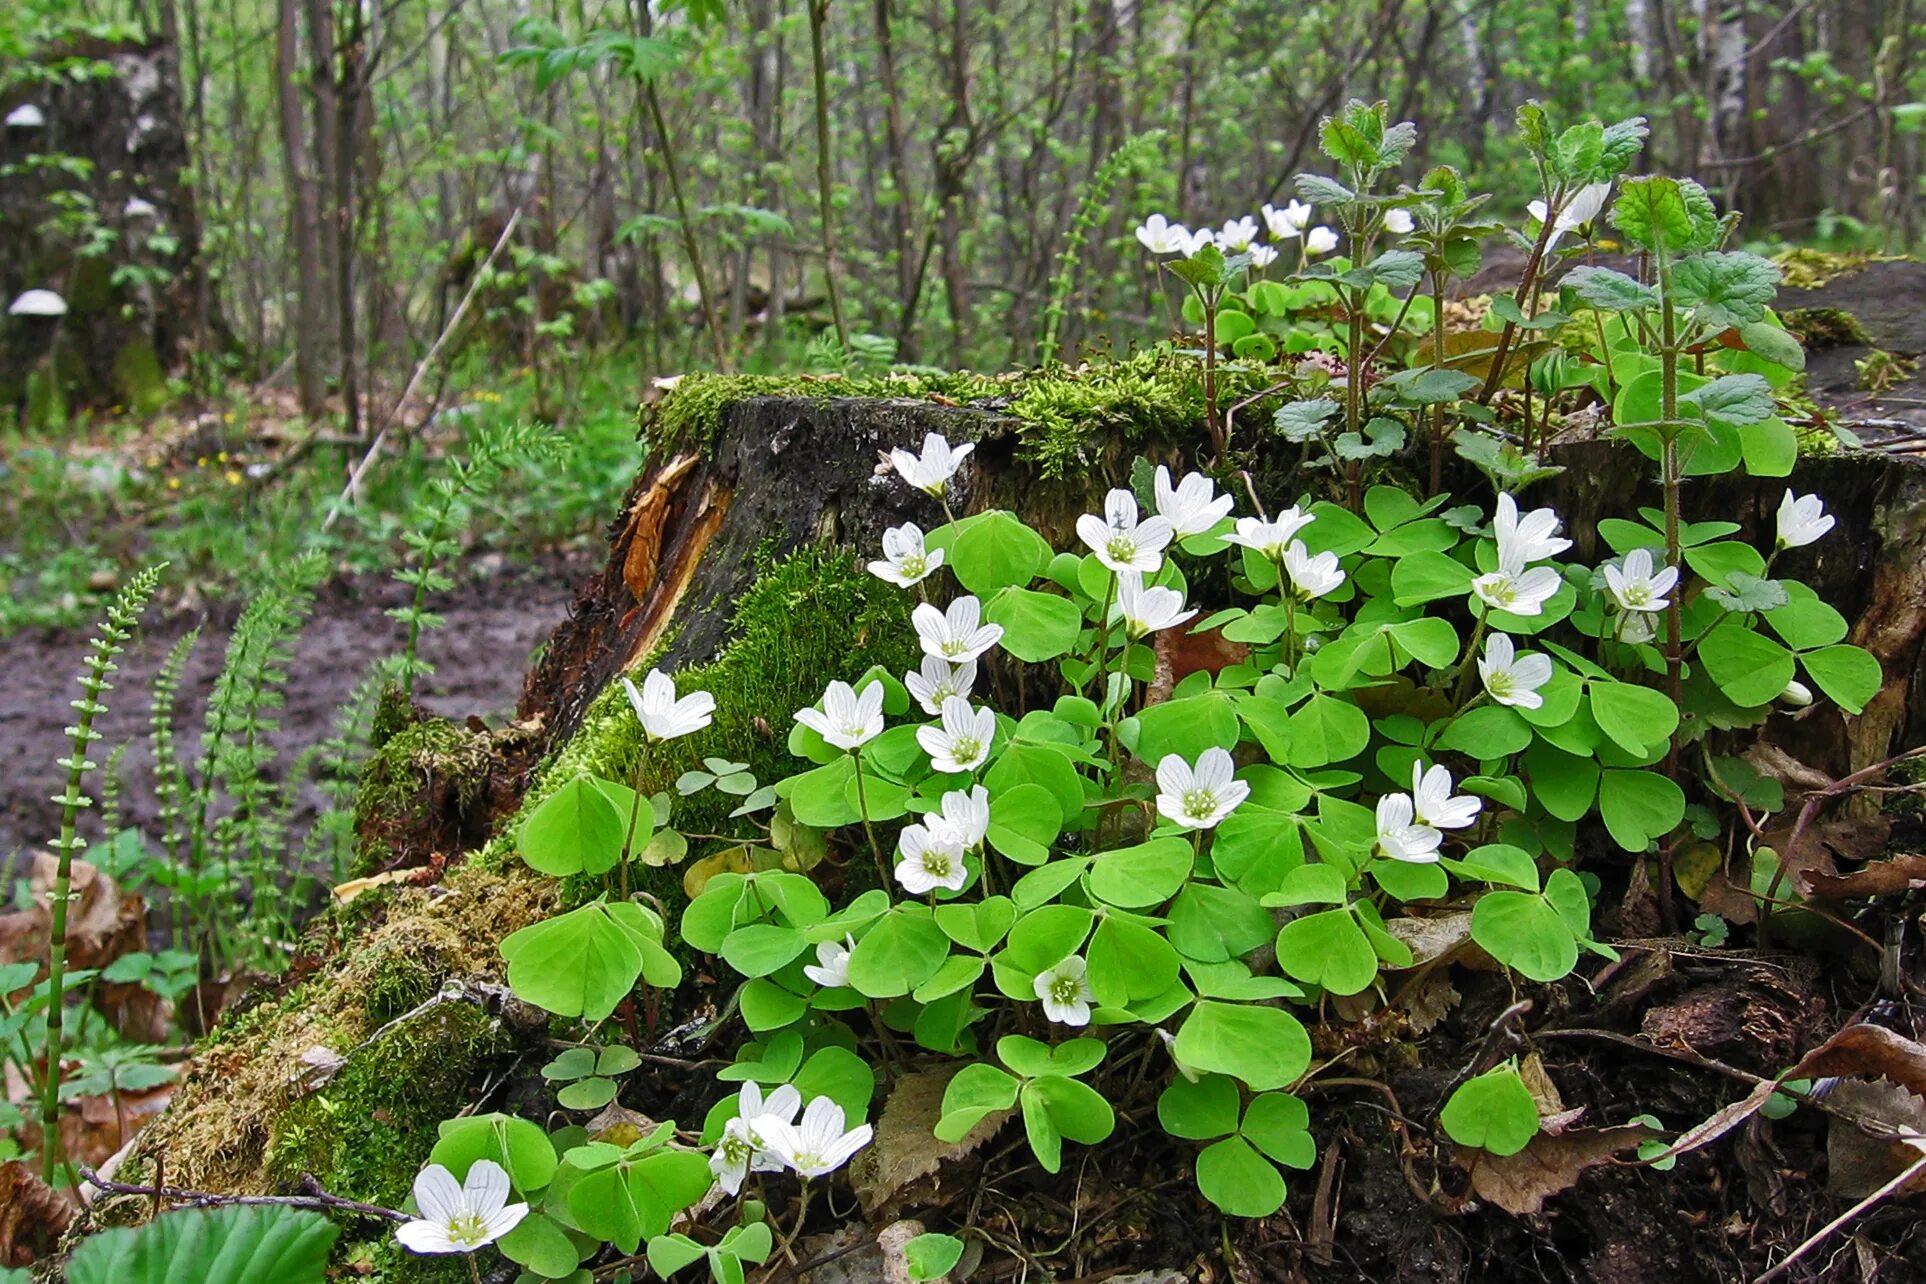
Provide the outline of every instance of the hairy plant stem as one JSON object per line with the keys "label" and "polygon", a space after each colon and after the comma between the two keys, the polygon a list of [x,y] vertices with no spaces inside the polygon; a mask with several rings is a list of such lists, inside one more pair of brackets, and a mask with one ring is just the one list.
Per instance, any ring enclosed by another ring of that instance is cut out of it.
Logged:
{"label": "hairy plant stem", "polygon": [[[1445,436],[1445,407],[1442,401],[1431,408],[1429,497],[1437,495],[1442,485],[1442,459]],[[1445,301],[1443,270],[1437,267],[1431,273],[1434,310],[1433,323],[1432,369],[1438,370],[1444,367]]]}
{"label": "hairy plant stem", "polygon": [[881,879],[880,886],[886,889],[890,886],[892,876],[875,833],[868,809],[861,754],[859,749],[852,749],[851,753],[858,803],[866,836]]}
{"label": "hairy plant stem", "polygon": [[1208,294],[1199,289],[1198,296],[1204,315],[1204,392],[1207,430],[1212,442],[1216,461],[1220,462],[1227,446],[1227,440],[1220,420],[1217,402],[1217,348],[1215,322],[1221,293],[1215,290]]}
{"label": "hairy plant stem", "polygon": [[[1661,455],[1661,479],[1664,493],[1667,566],[1681,567],[1680,524],[1680,476],[1678,406],[1678,365],[1679,347],[1676,310],[1672,299],[1670,254],[1661,248],[1657,260],[1661,299],[1661,411],[1663,443]],[[1682,611],[1680,586],[1676,585],[1668,597],[1666,653],[1669,693],[1675,709],[1680,706],[1682,691]],[[1674,840],[1660,843],[1660,885],[1657,890],[1662,926],[1667,933],[1675,932],[1679,923],[1673,891]],[[1677,781],[1682,720],[1671,735],[1666,762],[1667,776]]]}
{"label": "hairy plant stem", "polygon": [[1470,694],[1470,685],[1480,648],[1488,631],[1488,608],[1481,603],[1473,634],[1467,647],[1454,682],[1453,704],[1462,712],[1467,708],[1467,699]]}
{"label": "hairy plant stem", "polygon": [[[1513,302],[1521,309],[1536,292],[1537,283],[1557,219],[1567,202],[1548,202],[1546,215],[1541,224],[1541,229],[1529,255]],[[1502,383],[1511,346],[1517,331],[1516,323],[1506,322],[1493,353],[1491,369],[1477,399],[1480,404],[1488,404]]]}
{"label": "hairy plant stem", "polygon": [[[620,893],[624,901],[630,897],[630,864],[634,856],[633,845],[641,810],[646,801],[643,792],[646,767],[653,741],[645,732],[633,771],[631,785],[633,796],[624,839],[619,858],[620,873],[619,877]],[[651,812],[653,822],[653,807]]]}
{"label": "hairy plant stem", "polygon": [[1079,685],[1079,695],[1086,691],[1092,676],[1099,678],[1098,696],[1100,700],[1105,693],[1101,682],[1104,660],[1108,639],[1108,619],[1117,584],[1117,573],[1111,570],[1096,622],[1095,637],[1089,662],[1091,670]]}

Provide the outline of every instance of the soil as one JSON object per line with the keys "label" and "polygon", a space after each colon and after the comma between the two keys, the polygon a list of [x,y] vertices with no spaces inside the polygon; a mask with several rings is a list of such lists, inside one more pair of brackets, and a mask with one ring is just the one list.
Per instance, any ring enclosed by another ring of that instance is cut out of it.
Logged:
{"label": "soil", "polygon": [[[437,671],[419,685],[418,702],[434,713],[456,718],[478,715],[494,723],[512,714],[534,652],[564,616],[580,584],[601,561],[554,554],[525,567],[508,567],[497,553],[474,559],[472,576],[430,605],[445,617],[445,627],[426,636],[420,649]],[[59,827],[58,809],[48,798],[60,789],[55,761],[66,754],[74,683],[90,635],[79,631],[38,630],[1,638],[0,737],[10,764],[0,775],[0,866],[18,853],[44,846]],[[404,629],[383,611],[405,603],[409,590],[383,575],[353,575],[326,583],[296,647],[275,742],[282,770],[301,749],[330,737],[335,713],[375,659],[400,649]],[[195,751],[204,704],[221,667],[226,640],[241,603],[223,601],[200,611],[180,610],[148,623],[121,658],[116,692],[109,695],[94,759],[129,741],[122,798],[123,823],[154,834],[158,819],[148,751],[148,703],[152,677],[178,638],[199,623],[204,631],[189,661],[179,696],[176,724],[182,754]],[[294,819],[297,837],[324,800],[310,787]]]}

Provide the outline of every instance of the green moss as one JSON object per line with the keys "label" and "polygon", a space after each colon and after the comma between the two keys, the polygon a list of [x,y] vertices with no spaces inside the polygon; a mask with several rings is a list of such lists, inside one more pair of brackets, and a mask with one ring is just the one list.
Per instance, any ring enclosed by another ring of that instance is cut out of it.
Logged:
{"label": "green moss", "polygon": [[1809,348],[1846,345],[1872,346],[1871,337],[1853,314],[1837,307],[1788,308],[1781,313],[1781,319],[1787,330],[1795,335]]}
{"label": "green moss", "polygon": [[442,822],[434,815],[452,799],[460,810],[474,805],[494,764],[494,746],[487,732],[475,732],[447,720],[428,718],[394,729],[380,744],[363,768],[354,807],[357,877],[368,874],[393,860],[395,838],[434,832]]}
{"label": "green moss", "polygon": [[1774,261],[1781,267],[1783,287],[1794,289],[1816,288],[1839,276],[1859,270],[1870,262],[1879,261],[1881,257],[1867,252],[1834,252],[1808,248],[1795,248],[1774,256]]}

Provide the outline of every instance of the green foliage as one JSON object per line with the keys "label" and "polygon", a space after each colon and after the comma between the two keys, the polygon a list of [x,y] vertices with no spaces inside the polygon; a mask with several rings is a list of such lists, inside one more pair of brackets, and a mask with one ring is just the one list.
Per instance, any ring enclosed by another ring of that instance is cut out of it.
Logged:
{"label": "green foliage", "polygon": [[329,1250],[340,1231],[321,1213],[276,1207],[225,1207],[169,1213],[137,1229],[108,1229],[84,1239],[68,1264],[66,1278],[74,1284],[256,1284],[267,1279],[292,1284],[320,1284],[326,1278]]}

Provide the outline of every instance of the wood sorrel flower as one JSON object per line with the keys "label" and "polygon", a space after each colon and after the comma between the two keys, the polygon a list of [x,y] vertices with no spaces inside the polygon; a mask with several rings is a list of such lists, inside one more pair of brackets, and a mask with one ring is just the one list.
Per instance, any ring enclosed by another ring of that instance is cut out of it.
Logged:
{"label": "wood sorrel flower", "polygon": [[914,824],[905,825],[899,835],[898,849],[901,857],[893,872],[895,878],[909,894],[919,896],[926,895],[939,888],[959,892],[968,880],[968,873],[964,858],[964,848],[959,836],[939,820],[934,825]]}
{"label": "wood sorrel flower", "polygon": [[882,541],[883,559],[869,562],[867,568],[872,574],[890,583],[907,588],[920,582],[944,564],[945,554],[943,549],[930,550],[926,548],[924,533],[915,523],[906,524],[885,530]]}
{"label": "wood sorrel flower", "polygon": [[[1564,234],[1584,228],[1596,220],[1612,187],[1610,180],[1589,184],[1581,189],[1568,200],[1555,219],[1552,231],[1546,242],[1546,251],[1550,250]],[[1532,219],[1542,226],[1548,213],[1547,204],[1540,199],[1528,203],[1527,209]]]}
{"label": "wood sorrel flower", "polygon": [[1478,577],[1472,583],[1473,593],[1488,607],[1521,616],[1542,615],[1544,603],[1556,594],[1562,582],[1560,575],[1554,568],[1542,566],[1525,570],[1519,563],[1501,561],[1498,570]]}
{"label": "wood sorrel flower", "polygon": [[973,595],[963,595],[952,601],[946,611],[940,611],[930,603],[920,604],[912,614],[912,622],[925,654],[959,666],[975,660],[1002,638],[1003,630],[1000,625],[982,623],[980,601]]}
{"label": "wood sorrel flower", "polygon": [[986,836],[990,817],[988,790],[977,784],[967,791],[957,790],[946,792],[940,802],[940,813],[931,819],[932,827],[939,823],[946,827],[965,851],[973,850],[981,845]]}
{"label": "wood sorrel flower", "polygon": [[1805,546],[1819,539],[1835,525],[1835,518],[1825,513],[1822,500],[1816,494],[1798,497],[1788,488],[1776,513],[1776,546],[1781,549]]}
{"label": "wood sorrel flower", "polygon": [[1560,519],[1550,507],[1536,509],[1521,517],[1512,495],[1501,493],[1498,498],[1494,520],[1494,530],[1500,564],[1508,562],[1521,566],[1548,559],[1571,547],[1571,540],[1559,536]]}
{"label": "wood sorrel flower", "polygon": [[1160,514],[1140,520],[1137,502],[1129,490],[1117,488],[1109,491],[1105,499],[1103,516],[1087,513],[1077,519],[1076,533],[1093,551],[1102,564],[1114,572],[1128,571],[1155,572],[1161,566],[1162,552],[1173,536],[1173,524]]}
{"label": "wood sorrel flower", "polygon": [[849,957],[855,946],[853,935],[846,935],[844,942],[826,941],[819,943],[816,950],[817,964],[805,965],[802,970],[808,979],[825,988],[838,988],[848,985]]}
{"label": "wood sorrel flower", "polygon": [[1669,566],[1654,570],[1654,560],[1650,549],[1637,548],[1625,555],[1622,568],[1608,563],[1603,569],[1609,595],[1622,610],[1630,612],[1659,612],[1668,605],[1666,594],[1677,584],[1678,569]]}
{"label": "wood sorrel flower", "polygon": [[1337,233],[1329,227],[1320,225],[1309,230],[1305,237],[1305,252],[1310,257],[1318,257],[1331,252],[1337,248],[1339,241]]}
{"label": "wood sorrel flower", "polygon": [[512,1186],[507,1171],[491,1159],[479,1159],[470,1167],[465,1183],[457,1184],[450,1170],[439,1164],[430,1164],[421,1171],[412,1188],[420,1216],[399,1226],[395,1237],[406,1249],[419,1254],[471,1253],[505,1235],[523,1220],[528,1211],[527,1203],[507,1203]]}
{"label": "wood sorrel flower", "polygon": [[939,716],[943,702],[953,696],[967,699],[971,693],[977,670],[976,661],[971,660],[955,665],[934,655],[926,655],[922,662],[920,672],[905,673],[905,687],[930,716]]}
{"label": "wood sorrel flower", "polygon": [[673,679],[659,670],[651,670],[640,689],[625,675],[623,682],[627,697],[641,724],[645,736],[652,742],[659,742],[689,734],[710,726],[715,708],[714,696],[707,692],[694,692],[678,699]]}
{"label": "wood sorrel flower", "polygon": [[900,447],[891,450],[890,461],[895,469],[910,485],[940,499],[963,461],[974,449],[974,443],[966,443],[953,448],[940,434],[928,433],[925,438],[920,456]]}
{"label": "wood sorrel flower", "polygon": [[1037,976],[1034,981],[1034,990],[1049,1020],[1062,1024],[1080,1027],[1088,1024],[1095,995],[1087,980],[1087,963],[1081,956],[1071,955]]}
{"label": "wood sorrel flower", "polygon": [[1533,653],[1516,653],[1511,637],[1502,633],[1494,633],[1485,643],[1485,654],[1477,661],[1481,680],[1487,694],[1498,704],[1525,709],[1536,709],[1543,706],[1543,698],[1537,691],[1552,677],[1553,667],[1549,656]]}
{"label": "wood sorrel flower", "polygon": [[784,1159],[771,1148],[768,1130],[777,1125],[787,1127],[802,1105],[800,1090],[789,1084],[779,1086],[765,1099],[758,1084],[744,1083],[738,1097],[738,1114],[727,1122],[709,1162],[711,1172],[726,1193],[736,1195],[748,1172],[777,1172],[784,1166]]}
{"label": "wood sorrel flower", "polygon": [[845,682],[832,681],[826,690],[820,710],[812,707],[795,711],[794,719],[818,733],[832,746],[848,750],[855,750],[882,732],[884,724],[883,710],[884,690],[881,681],[870,681],[859,694]]}
{"label": "wood sorrel flower", "polygon": [[1252,517],[1244,517],[1237,520],[1234,531],[1224,536],[1227,542],[1249,548],[1274,561],[1281,559],[1287,547],[1299,532],[1314,520],[1314,515],[1302,512],[1296,505],[1283,510],[1274,518],[1268,520]]}
{"label": "wood sorrel flower", "polygon": [[1135,640],[1157,631],[1183,623],[1198,614],[1195,609],[1184,610],[1183,595],[1176,590],[1159,586],[1144,587],[1141,572],[1127,571],[1118,575],[1117,602],[1112,612],[1123,620],[1129,637]]}
{"label": "wood sorrel flower", "polygon": [[930,757],[932,767],[939,772],[962,773],[973,771],[987,759],[996,728],[994,712],[990,708],[973,709],[967,700],[952,696],[943,703],[940,724],[920,727],[915,733],[918,743]]}
{"label": "wood sorrel flower", "polygon": [[1413,763],[1413,819],[1417,824],[1436,829],[1450,829],[1463,828],[1473,823],[1481,806],[1481,800],[1473,796],[1452,794],[1453,783],[1448,769],[1441,765],[1435,765],[1426,770],[1421,763]]}
{"label": "wood sorrel flower", "polygon": [[799,1122],[792,1124],[785,1120],[771,1120],[762,1127],[767,1145],[789,1167],[805,1178],[824,1176],[842,1166],[871,1140],[873,1129],[867,1122],[846,1131],[844,1109],[829,1097],[819,1096],[810,1101]]}
{"label": "wood sorrel flower", "polygon": [[1382,855],[1390,859],[1410,863],[1437,863],[1443,836],[1438,829],[1416,822],[1414,799],[1409,794],[1391,793],[1380,798],[1376,808],[1377,846]]}
{"label": "wood sorrel flower", "polygon": [[1183,538],[1208,532],[1228,515],[1233,505],[1232,496],[1216,496],[1213,483],[1207,475],[1194,472],[1186,475],[1173,486],[1169,469],[1159,464],[1154,476],[1153,486],[1155,506],[1158,514],[1170,523],[1174,537]]}
{"label": "wood sorrel flower", "polygon": [[1156,768],[1159,791],[1156,800],[1157,809],[1164,817],[1187,829],[1214,828],[1250,795],[1250,785],[1233,778],[1235,765],[1229,752],[1213,745],[1202,752],[1194,767],[1177,754],[1164,755]]}
{"label": "wood sorrel flower", "polygon": [[1283,568],[1297,596],[1308,601],[1324,596],[1341,585],[1347,576],[1340,568],[1337,553],[1327,550],[1312,556],[1301,541],[1293,540],[1286,548],[1282,558]]}
{"label": "wood sorrel flower", "polygon": [[1310,204],[1292,199],[1281,209],[1268,204],[1263,205],[1261,212],[1270,235],[1277,240],[1298,238],[1309,225],[1314,209]]}
{"label": "wood sorrel flower", "polygon": [[1145,249],[1154,254],[1165,255],[1184,253],[1191,240],[1191,233],[1184,225],[1170,223],[1162,213],[1152,213],[1135,230],[1135,237]]}
{"label": "wood sorrel flower", "polygon": [[1227,254],[1241,253],[1250,249],[1258,234],[1257,220],[1250,216],[1244,216],[1237,219],[1227,220],[1216,235],[1215,242],[1220,250]]}

